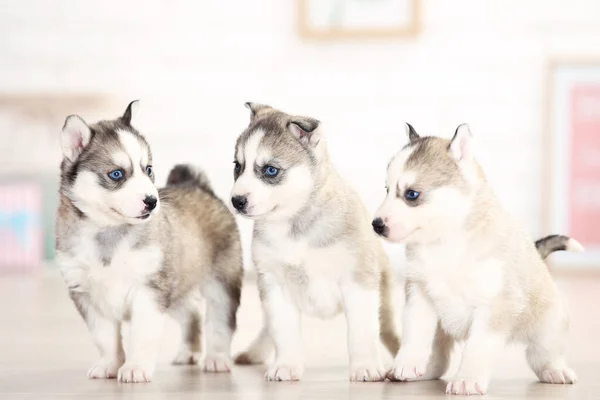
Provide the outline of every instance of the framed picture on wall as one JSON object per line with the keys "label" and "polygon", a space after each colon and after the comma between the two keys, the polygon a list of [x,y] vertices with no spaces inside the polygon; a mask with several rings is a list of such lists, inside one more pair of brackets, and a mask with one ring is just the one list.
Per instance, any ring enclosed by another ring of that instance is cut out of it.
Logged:
{"label": "framed picture on wall", "polygon": [[358,39],[363,38],[394,38],[414,36],[420,31],[420,0],[297,0],[299,4],[299,22],[300,32],[303,37],[330,40],[350,38]]}
{"label": "framed picture on wall", "polygon": [[564,233],[576,239],[585,247],[585,252],[567,254],[560,252],[552,256],[552,265],[557,267],[574,268],[595,268],[600,270],[600,57],[596,60],[568,60],[551,62],[548,75],[548,94],[546,135],[548,135],[545,167],[546,179],[546,187],[544,199],[545,209],[546,233]]}

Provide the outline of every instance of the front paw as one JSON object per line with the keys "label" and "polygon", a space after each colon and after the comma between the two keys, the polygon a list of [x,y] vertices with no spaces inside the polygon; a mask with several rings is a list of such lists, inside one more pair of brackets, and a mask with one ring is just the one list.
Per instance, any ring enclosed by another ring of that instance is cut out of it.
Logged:
{"label": "front paw", "polygon": [[265,375],[265,379],[269,381],[298,381],[302,376],[304,371],[304,367],[302,363],[276,363],[268,369]]}
{"label": "front paw", "polygon": [[127,362],[118,370],[118,378],[119,382],[130,383],[151,382],[153,373],[153,368],[148,367],[137,364]]}
{"label": "front paw", "polygon": [[90,368],[87,374],[89,379],[113,379],[117,377],[118,372],[119,368],[123,363],[118,361],[112,361],[100,360],[97,364]]}
{"label": "front paw", "polygon": [[380,362],[372,362],[368,363],[359,363],[353,364],[350,368],[350,381],[355,382],[376,382],[385,380],[386,376],[385,370],[383,366]]}
{"label": "front paw", "polygon": [[388,379],[395,381],[414,381],[419,379],[425,374],[429,355],[425,352],[408,352],[400,350],[399,354],[394,361],[393,367],[387,374]]}
{"label": "front paw", "polygon": [[455,378],[447,384],[446,390],[446,394],[461,395],[484,395],[487,391],[488,382],[483,380],[464,378],[466,379]]}
{"label": "front paw", "polygon": [[213,373],[227,372],[231,372],[232,363],[229,357],[224,355],[207,355],[203,362],[203,371]]}
{"label": "front paw", "polygon": [[573,384],[577,382],[577,377],[574,371],[567,367],[562,368],[549,368],[543,371],[540,375],[540,381],[544,383],[559,384]]}

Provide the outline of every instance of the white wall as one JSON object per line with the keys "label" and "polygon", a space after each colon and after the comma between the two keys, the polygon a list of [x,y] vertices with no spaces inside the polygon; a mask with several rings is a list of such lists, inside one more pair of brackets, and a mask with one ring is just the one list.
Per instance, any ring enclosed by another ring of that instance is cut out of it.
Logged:
{"label": "white wall", "polygon": [[[209,173],[218,192],[225,197],[230,190],[234,139],[248,122],[244,101],[266,102],[293,113],[305,113],[322,120],[328,128],[330,148],[339,167],[362,193],[369,209],[374,210],[383,195],[385,165],[401,142],[402,123],[409,120],[420,132],[450,136],[458,123],[469,122],[481,146],[481,159],[503,202],[537,235],[541,234],[541,204],[544,76],[548,59],[557,56],[600,54],[600,0],[423,0],[423,33],[415,39],[356,43],[305,43],[297,36],[294,0],[185,1],[181,0],[78,1],[74,0],[6,0],[0,3],[0,91],[11,93],[102,92],[123,100],[112,112],[121,112],[129,99],[142,98],[142,125],[153,145],[159,178],[164,179],[172,163],[188,160],[202,165]],[[23,169],[54,169],[59,157],[59,147],[48,151],[48,156]],[[14,153],[27,160],[28,147],[20,147]],[[242,224],[247,234],[250,224]]]}

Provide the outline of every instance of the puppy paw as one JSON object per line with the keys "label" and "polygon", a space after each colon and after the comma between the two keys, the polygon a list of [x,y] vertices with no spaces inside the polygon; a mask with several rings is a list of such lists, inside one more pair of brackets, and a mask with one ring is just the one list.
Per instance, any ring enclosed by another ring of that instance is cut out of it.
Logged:
{"label": "puppy paw", "polygon": [[484,395],[487,391],[487,387],[488,383],[479,380],[467,379],[456,378],[447,384],[446,390],[446,394],[459,395]]}
{"label": "puppy paw", "polygon": [[355,382],[376,382],[385,380],[386,376],[386,372],[381,363],[373,362],[374,363],[358,364],[352,365],[350,368],[350,381]]}
{"label": "puppy paw", "polygon": [[203,370],[206,372],[212,373],[231,372],[232,365],[231,361],[228,356],[222,355],[208,355],[203,362]]}
{"label": "puppy paw", "polygon": [[277,363],[268,369],[265,375],[265,379],[269,381],[298,381],[302,377],[304,369],[303,365],[300,363]]}
{"label": "puppy paw", "polygon": [[549,368],[543,371],[540,375],[540,381],[545,383],[558,384],[573,384],[577,382],[577,377],[574,371],[567,367],[563,368]]}
{"label": "puppy paw", "polygon": [[117,377],[118,372],[119,368],[123,363],[118,361],[108,361],[100,360],[97,364],[90,368],[87,374],[89,379],[113,379]]}
{"label": "puppy paw", "polygon": [[420,379],[425,374],[429,355],[424,352],[420,354],[416,352],[412,353],[402,352],[402,349],[395,360],[392,368],[387,374],[387,378],[393,381],[414,381]]}
{"label": "puppy paw", "polygon": [[140,365],[131,364],[127,362],[118,370],[118,378],[119,382],[128,383],[132,383],[149,382],[152,380],[153,370],[152,368],[148,368]]}
{"label": "puppy paw", "polygon": [[200,353],[192,352],[187,349],[182,349],[175,358],[172,362],[173,365],[197,365],[200,360]]}

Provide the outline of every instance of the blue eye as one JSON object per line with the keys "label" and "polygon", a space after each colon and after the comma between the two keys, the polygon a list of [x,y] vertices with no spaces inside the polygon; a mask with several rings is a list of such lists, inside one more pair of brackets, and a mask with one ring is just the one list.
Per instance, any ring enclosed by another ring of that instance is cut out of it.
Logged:
{"label": "blue eye", "polygon": [[116,181],[120,181],[124,177],[124,173],[121,169],[117,169],[110,172],[108,175],[112,180]]}
{"label": "blue eye", "polygon": [[409,201],[413,201],[417,200],[420,194],[419,192],[412,190],[407,190],[405,193],[405,198]]}
{"label": "blue eye", "polygon": [[270,166],[266,166],[264,170],[265,174],[270,177],[273,177],[277,175],[279,171],[276,167]]}
{"label": "blue eye", "polygon": [[146,167],[146,171],[147,175],[150,175],[148,176],[152,175],[153,171],[152,166],[149,165]]}
{"label": "blue eye", "polygon": [[234,164],[234,171],[235,173],[239,173],[241,170],[241,164],[239,162],[235,161]]}

